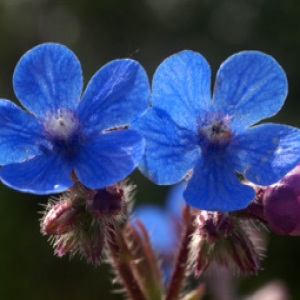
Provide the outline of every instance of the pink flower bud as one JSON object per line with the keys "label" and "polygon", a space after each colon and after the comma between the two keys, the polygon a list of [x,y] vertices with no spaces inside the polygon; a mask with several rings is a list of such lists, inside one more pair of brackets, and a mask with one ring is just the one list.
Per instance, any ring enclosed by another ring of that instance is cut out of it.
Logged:
{"label": "pink flower bud", "polygon": [[41,223],[41,229],[42,233],[46,235],[60,235],[65,233],[69,231],[74,225],[79,214],[80,208],[79,206],[75,206],[71,200],[67,199],[63,199],[54,205],[48,210],[43,219]]}

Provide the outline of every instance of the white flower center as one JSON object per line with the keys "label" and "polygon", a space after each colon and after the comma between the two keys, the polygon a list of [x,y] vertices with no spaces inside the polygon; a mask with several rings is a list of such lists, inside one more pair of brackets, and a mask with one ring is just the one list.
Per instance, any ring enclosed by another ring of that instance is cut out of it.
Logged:
{"label": "white flower center", "polygon": [[46,132],[50,137],[50,138],[62,140],[66,141],[71,137],[73,136],[75,132],[79,129],[79,124],[78,120],[72,111],[65,109],[61,109],[55,114],[47,114],[46,118],[44,122],[44,127]]}
{"label": "white flower center", "polygon": [[203,149],[221,149],[225,147],[229,144],[232,137],[233,137],[233,133],[230,127],[230,116],[221,116],[219,113],[215,112],[213,113],[208,113],[203,120],[199,120],[199,125],[198,129],[199,139],[200,144]]}
{"label": "white flower center", "polygon": [[204,126],[200,129],[200,134],[204,135],[211,143],[216,144],[222,144],[227,141],[230,140],[231,134],[230,129],[229,129],[227,124],[225,124],[222,120],[220,121],[215,121],[208,125]]}

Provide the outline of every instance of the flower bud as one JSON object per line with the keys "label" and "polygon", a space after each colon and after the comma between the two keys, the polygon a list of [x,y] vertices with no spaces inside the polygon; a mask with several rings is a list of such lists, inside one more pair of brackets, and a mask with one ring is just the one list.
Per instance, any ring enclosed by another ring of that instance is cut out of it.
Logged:
{"label": "flower bud", "polygon": [[68,191],[61,195],[59,199],[49,201],[41,221],[41,232],[45,235],[50,235],[50,239],[55,249],[54,253],[61,257],[68,253],[72,255],[78,252],[81,255],[86,258],[88,263],[99,264],[101,260],[101,255],[106,241],[107,231],[112,229],[110,224],[119,224],[126,216],[132,187],[122,182],[101,189],[95,190],[88,189],[78,182]]}
{"label": "flower bud", "polygon": [[277,183],[266,188],[262,199],[264,210],[264,215],[267,222],[271,230],[278,234],[287,235],[300,235],[300,165],[298,165],[290,172]]}
{"label": "flower bud", "polygon": [[74,222],[76,222],[76,218],[80,215],[80,210],[84,209],[84,206],[79,206],[81,205],[76,206],[71,200],[66,197],[61,199],[60,201],[55,204],[49,208],[47,213],[44,217],[41,223],[41,230],[43,234],[48,235],[60,235],[65,233],[69,231],[73,226]]}
{"label": "flower bud", "polygon": [[191,265],[196,275],[200,276],[203,272],[216,266],[221,266],[227,268],[235,273],[254,274],[260,269],[260,255],[261,250],[258,244],[256,235],[257,229],[252,223],[235,217],[234,214],[226,213],[201,211],[197,218],[197,227],[192,244],[192,256]]}
{"label": "flower bud", "polygon": [[110,215],[117,215],[122,209],[122,204],[123,196],[124,192],[122,188],[117,186],[118,185],[113,185],[102,189],[94,190],[89,191],[89,195],[87,199],[87,204],[89,211],[98,217]]}
{"label": "flower bud", "polygon": [[78,244],[74,238],[76,237],[72,234],[68,234],[64,235],[58,236],[54,243],[55,250],[54,252],[58,257],[62,257],[63,256],[69,252],[71,253],[73,249],[79,247]]}

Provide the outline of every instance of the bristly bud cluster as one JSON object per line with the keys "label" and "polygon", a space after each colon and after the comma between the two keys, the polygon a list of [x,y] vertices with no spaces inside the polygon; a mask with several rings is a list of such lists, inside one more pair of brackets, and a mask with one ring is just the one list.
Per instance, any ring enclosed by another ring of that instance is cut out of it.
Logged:
{"label": "bristly bud cluster", "polygon": [[260,257],[262,253],[261,245],[259,241],[258,229],[256,225],[246,220],[241,219],[233,213],[227,213],[200,211],[195,220],[196,229],[191,246],[191,256],[190,265],[196,276],[200,276],[205,271],[211,271],[214,266],[223,267],[227,268],[234,273],[252,274],[257,272],[260,268]]}
{"label": "bristly bud cluster", "polygon": [[43,214],[41,221],[41,232],[45,235],[49,235],[52,243],[55,249],[55,254],[61,257],[68,253],[73,256],[78,253],[90,263],[97,265],[101,262],[101,255],[108,235],[106,231],[111,230],[111,224],[120,224],[125,220],[130,204],[131,194],[133,187],[123,181],[102,189],[94,190],[88,189],[78,182],[71,188],[56,199],[50,199]]}

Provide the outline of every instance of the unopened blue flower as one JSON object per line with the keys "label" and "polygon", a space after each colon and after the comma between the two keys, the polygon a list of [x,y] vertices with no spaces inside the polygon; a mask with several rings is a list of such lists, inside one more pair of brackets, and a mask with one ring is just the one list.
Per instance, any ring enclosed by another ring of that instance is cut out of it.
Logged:
{"label": "unopened blue flower", "polygon": [[101,188],[112,184],[124,178],[136,167],[144,151],[144,139],[135,131],[127,128],[131,122],[146,111],[149,100],[149,85],[145,71],[138,63],[130,59],[121,59],[112,61],[99,70],[91,79],[85,91],[81,97],[83,83],[81,67],[77,58],[67,47],[52,43],[47,43],[38,46],[27,52],[19,61],[13,74],[13,84],[15,93],[21,103],[27,111],[22,110],[11,101],[0,99],[0,165],[4,165],[0,171],[0,176],[3,183],[17,190],[39,194],[45,194],[62,191],[73,185],[71,178],[72,171],[78,180],[90,188]]}
{"label": "unopened blue flower", "polygon": [[213,96],[211,96],[210,85],[211,70],[207,62],[199,53],[191,51],[183,51],[166,59],[156,70],[153,80],[153,99],[152,108],[134,126],[146,137],[146,150],[140,166],[141,171],[157,184],[173,184],[186,177],[190,178],[184,193],[184,198],[188,204],[199,209],[214,211],[230,211],[244,208],[254,197],[255,193],[249,185],[242,184],[237,175],[241,175],[247,180],[260,185],[269,185],[277,181],[296,165],[300,158],[300,130],[289,126],[269,123],[252,126],[261,120],[276,114],[283,104],[287,94],[287,81],[285,73],[280,66],[272,57],[257,51],[245,51],[231,56],[221,66],[216,77]]}
{"label": "unopened blue flower", "polygon": [[174,248],[177,244],[178,240],[175,230],[174,222],[172,219],[172,215],[158,206],[154,205],[142,205],[137,207],[134,211],[133,215],[134,219],[133,218],[134,225],[136,220],[136,219],[140,220],[146,228],[150,238],[152,246],[154,250],[162,255],[169,256],[169,254],[174,252]]}
{"label": "unopened blue flower", "polygon": [[184,181],[171,187],[167,196],[165,206],[164,208],[159,206],[146,204],[138,206],[134,210],[131,218],[132,224],[138,228],[136,221],[138,220],[142,222],[146,229],[150,239],[151,245],[155,253],[157,253],[161,260],[161,265],[165,281],[166,282],[169,280],[173,266],[175,256],[177,253],[179,245],[179,240],[181,236],[183,226],[182,219],[182,210],[185,204],[182,196],[183,188],[185,185]]}

